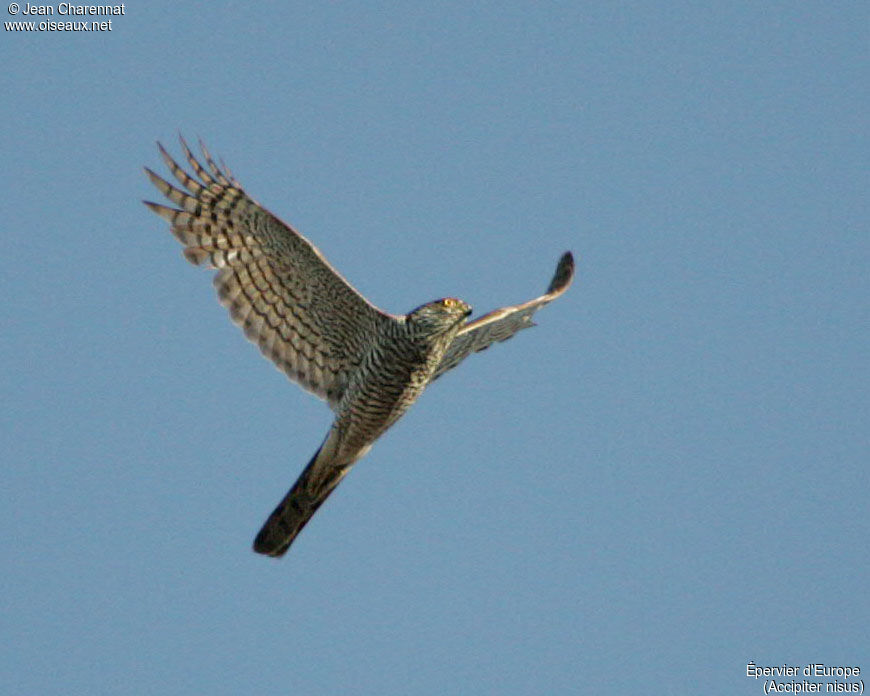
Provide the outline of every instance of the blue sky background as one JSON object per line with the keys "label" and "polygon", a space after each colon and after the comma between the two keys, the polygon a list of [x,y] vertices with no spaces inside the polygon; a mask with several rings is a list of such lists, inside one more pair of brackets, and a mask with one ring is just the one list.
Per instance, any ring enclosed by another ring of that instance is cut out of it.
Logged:
{"label": "blue sky background", "polygon": [[[868,416],[868,4],[838,1],[697,3],[129,3],[110,33],[2,33],[2,186],[2,446],[0,684],[14,694],[294,693],[323,694],[762,693],[762,683],[746,679],[746,663],[857,665],[870,672]],[[540,294],[562,250],[574,250],[580,274],[567,295],[537,315],[539,327],[471,359],[435,384],[354,470],[279,563],[250,552],[252,536],[318,446],[332,419],[326,406],[287,381],[244,339],[215,300],[208,273],[187,265],[166,226],[139,202],[159,198],[141,172],[144,164],[165,172],[153,142],[160,138],[177,155],[176,132],[204,139],[259,201],[300,229],[372,302],[397,313],[446,294],[465,298],[479,313]]]}

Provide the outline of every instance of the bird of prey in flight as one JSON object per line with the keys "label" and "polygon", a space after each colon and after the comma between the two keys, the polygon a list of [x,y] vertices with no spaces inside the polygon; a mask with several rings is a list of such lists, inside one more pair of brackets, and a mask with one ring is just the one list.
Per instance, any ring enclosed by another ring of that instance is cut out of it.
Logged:
{"label": "bird of prey in flight", "polygon": [[146,167],[150,181],[174,206],[145,201],[146,206],[169,223],[172,234],[184,245],[183,255],[192,263],[217,269],[214,280],[218,298],[245,333],[289,378],[328,402],[336,418],[310,462],[257,534],[253,547],[256,552],[280,558],[315,512],[353,466],[370,449],[375,441],[408,410],[427,385],[470,355],[531,326],[533,313],[567,291],[575,271],[571,252],[562,254],[546,293],[523,304],[503,307],[468,322],[472,308],[462,300],[447,297],[424,304],[403,315],[392,315],[372,305],[337,272],[311,242],[251,198],[222,162],[219,167],[201,142],[202,163],[181,138],[181,148],[194,175],[189,174],[158,144],[159,150],[177,184],[170,183]]}

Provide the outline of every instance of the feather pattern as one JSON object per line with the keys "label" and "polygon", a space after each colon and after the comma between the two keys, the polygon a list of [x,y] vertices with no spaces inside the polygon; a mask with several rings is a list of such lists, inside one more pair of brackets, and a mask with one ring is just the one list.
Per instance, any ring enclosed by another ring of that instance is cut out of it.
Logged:
{"label": "feather pattern", "polygon": [[196,177],[190,175],[158,144],[160,152],[178,186],[173,185],[146,167],[146,174],[157,189],[177,208],[146,201],[148,208],[169,222],[173,234],[184,246],[184,256],[190,263],[217,268],[214,283],[219,298],[232,317],[267,358],[273,361],[290,379],[337,407],[351,372],[361,359],[361,348],[380,325],[397,319],[373,306],[340,275],[308,240],[249,197],[234,177],[218,166],[202,144],[204,166],[194,155],[184,140],[180,139],[185,157]]}

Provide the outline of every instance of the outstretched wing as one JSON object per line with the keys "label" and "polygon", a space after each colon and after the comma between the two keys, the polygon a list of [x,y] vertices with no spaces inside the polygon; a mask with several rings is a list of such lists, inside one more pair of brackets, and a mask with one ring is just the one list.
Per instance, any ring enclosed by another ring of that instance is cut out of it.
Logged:
{"label": "outstretched wing", "polygon": [[520,330],[533,326],[532,315],[543,306],[557,298],[565,292],[573,279],[575,267],[571,252],[565,252],[558,262],[554,276],[545,294],[525,303],[496,310],[466,324],[455,337],[434,374],[432,380],[454,367],[471,354],[488,348],[491,344],[509,339]]}
{"label": "outstretched wing", "polygon": [[158,147],[173,176],[184,189],[177,188],[146,167],[146,173],[157,189],[179,208],[144,201],[149,208],[170,223],[172,233],[185,245],[184,256],[193,264],[218,268],[214,281],[220,301],[251,341],[293,381],[327,401],[333,408],[338,404],[352,367],[358,365],[372,335],[376,335],[378,323],[396,319],[372,305],[341,276],[308,240],[251,199],[228,171],[221,170],[200,142],[206,168],[198,161],[182,138],[181,143],[186,159],[198,179],[190,175],[175,162],[158,142]]}

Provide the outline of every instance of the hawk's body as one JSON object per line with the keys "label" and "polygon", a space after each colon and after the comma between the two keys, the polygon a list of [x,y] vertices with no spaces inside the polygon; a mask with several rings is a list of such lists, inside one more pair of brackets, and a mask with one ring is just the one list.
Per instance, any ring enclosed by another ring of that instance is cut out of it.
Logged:
{"label": "hawk's body", "polygon": [[376,439],[402,416],[429,383],[470,355],[531,325],[531,315],[539,308],[562,294],[572,281],[574,266],[570,253],[563,254],[547,293],[531,302],[498,310],[466,324],[471,307],[453,297],[431,302],[402,317],[379,311],[342,278],[310,242],[247,196],[232,175],[217,166],[203,146],[206,168],[201,166],[182,139],[185,156],[199,179],[192,178],[160,147],[169,169],[185,190],[178,189],[146,168],[150,180],[178,209],[145,202],[153,211],[170,222],[173,234],[185,245],[185,257],[194,264],[207,264],[219,269],[214,279],[219,298],[248,336],[288,377],[327,401],[336,418],[325,440],[288,494],[273,512],[253,543],[255,551],[275,556],[283,555],[298,533],[355,462],[367,453]]}

